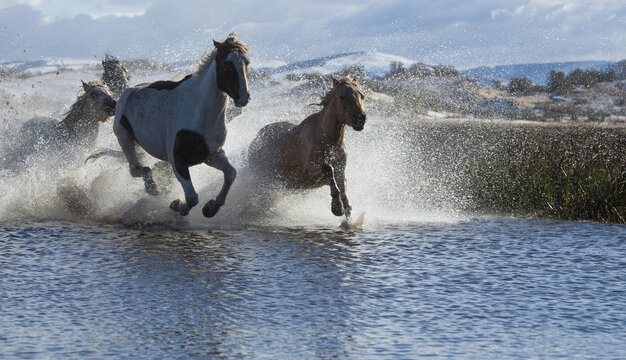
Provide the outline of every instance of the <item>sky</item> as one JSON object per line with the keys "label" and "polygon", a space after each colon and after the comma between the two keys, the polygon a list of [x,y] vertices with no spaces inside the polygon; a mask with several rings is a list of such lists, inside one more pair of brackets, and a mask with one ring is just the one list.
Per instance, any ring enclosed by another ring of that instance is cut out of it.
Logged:
{"label": "sky", "polygon": [[626,0],[620,0],[368,0],[256,0],[177,0],[0,0],[0,61],[29,60],[44,58],[103,58],[106,53],[125,59],[143,58],[169,62],[197,60],[212,43],[213,39],[221,41],[233,30],[251,47],[252,64],[267,64],[273,61],[288,62],[353,51],[376,51],[405,57],[432,65],[439,64],[451,65],[461,69],[477,66],[587,60],[621,60],[626,58]]}

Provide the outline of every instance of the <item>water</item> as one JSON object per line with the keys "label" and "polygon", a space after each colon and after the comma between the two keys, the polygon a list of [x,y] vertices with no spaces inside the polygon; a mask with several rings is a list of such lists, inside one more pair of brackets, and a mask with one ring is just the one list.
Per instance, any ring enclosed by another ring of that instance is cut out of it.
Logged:
{"label": "water", "polygon": [[68,223],[37,223],[5,227],[0,238],[0,358],[270,358],[274,359],[313,358],[365,359],[434,357],[441,358],[625,358],[626,298],[626,226],[492,219],[470,219],[451,223],[408,223],[347,232],[332,228],[290,227],[238,227],[210,229],[128,228],[116,225],[92,226]]}
{"label": "water", "polygon": [[[184,219],[175,216],[167,204],[182,193],[176,183],[157,198],[144,195],[142,181],[129,177],[127,165],[115,157],[73,166],[51,153],[28,159],[31,166],[18,173],[0,171],[0,359],[129,359],[220,358],[322,359],[487,358],[626,358],[626,226],[542,221],[480,216],[462,211],[464,199],[452,196],[445,180],[431,174],[454,178],[454,150],[419,142],[420,131],[401,118],[391,119],[365,104],[369,119],[363,132],[346,132],[348,193],[355,216],[365,214],[364,226],[341,231],[340,220],[331,214],[328,188],[302,193],[280,193],[274,198],[259,197],[245,169],[247,146],[260,128],[273,121],[304,119],[311,89],[287,82],[252,85],[253,100],[230,125],[225,150],[240,172],[225,205],[214,219],[203,219],[198,206]],[[0,145],[6,146],[20,124],[34,116],[60,116],[75,99],[81,81],[100,77],[96,69],[2,79],[0,117]],[[203,204],[218,192],[222,175],[199,165],[190,172]],[[116,148],[110,122],[103,125],[96,146]],[[133,73],[133,83],[168,78],[174,74]]]}

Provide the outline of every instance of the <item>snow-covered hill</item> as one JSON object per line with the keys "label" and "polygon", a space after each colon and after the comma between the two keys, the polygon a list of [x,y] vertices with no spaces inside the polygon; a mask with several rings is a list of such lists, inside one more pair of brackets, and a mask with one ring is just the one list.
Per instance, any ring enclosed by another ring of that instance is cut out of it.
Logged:
{"label": "snow-covered hill", "polygon": [[358,65],[362,66],[367,76],[374,77],[379,77],[388,72],[392,62],[397,62],[401,63],[407,68],[418,61],[403,57],[374,51],[370,52],[361,51],[332,55],[314,59],[295,62],[280,66],[274,67],[265,67],[260,69],[272,74],[291,73],[321,73],[326,74],[336,72],[347,67]]}
{"label": "snow-covered hill", "polygon": [[22,72],[37,75],[60,71],[61,70],[82,70],[88,68],[92,68],[100,64],[100,60],[96,59],[87,59],[65,58],[60,59],[44,59],[29,61],[13,61],[0,63],[0,71],[18,73]]}

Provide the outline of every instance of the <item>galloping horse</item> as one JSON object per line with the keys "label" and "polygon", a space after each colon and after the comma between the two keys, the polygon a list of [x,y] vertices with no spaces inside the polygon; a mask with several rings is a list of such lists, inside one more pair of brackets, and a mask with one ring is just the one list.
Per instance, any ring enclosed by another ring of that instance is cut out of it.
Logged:
{"label": "galloping horse", "polygon": [[41,117],[31,119],[24,123],[14,137],[17,140],[4,149],[2,159],[2,167],[14,168],[20,166],[26,160],[27,156],[36,153],[54,153],[63,152],[76,146],[92,147],[95,142],[98,132],[99,123],[104,122],[115,113],[116,103],[107,86],[95,79],[87,84],[83,82],[82,87],[84,92],[70,108],[63,120],[59,121],[53,118]]}
{"label": "galloping horse", "polygon": [[249,147],[249,164],[256,176],[278,182],[289,189],[309,189],[329,185],[332,199],[331,206],[332,213],[337,216],[345,215],[350,217],[351,209],[346,193],[345,169],[347,157],[343,141],[346,125],[359,132],[364,128],[366,117],[363,107],[364,95],[355,81],[347,78],[336,79],[333,75],[332,80],[333,88],[321,101],[322,110],[308,117],[298,125],[287,122],[279,122],[270,124],[261,129]]}
{"label": "galloping horse", "polygon": [[145,167],[139,162],[136,150],[137,144],[156,158],[169,161],[177,178],[184,190],[185,200],[174,200],[169,207],[185,216],[199,200],[190,178],[189,167],[203,163],[222,171],[224,175],[224,183],[218,197],[206,203],[202,210],[205,217],[213,217],[224,203],[229,190],[236,176],[236,170],[230,163],[222,147],[226,139],[225,112],[227,99],[230,95],[237,107],[244,107],[250,99],[248,87],[248,67],[247,46],[232,32],[223,43],[214,41],[215,50],[206,52],[197,70],[180,81],[159,81],[127,89],[119,100],[114,121],[114,132],[129,163],[131,176],[143,178],[146,192],[152,195],[159,194],[150,167]]}

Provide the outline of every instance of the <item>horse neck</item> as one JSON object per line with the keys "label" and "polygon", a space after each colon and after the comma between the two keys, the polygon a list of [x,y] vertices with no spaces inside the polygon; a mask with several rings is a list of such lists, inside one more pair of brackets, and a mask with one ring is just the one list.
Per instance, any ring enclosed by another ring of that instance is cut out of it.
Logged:
{"label": "horse neck", "polygon": [[79,107],[72,107],[64,119],[61,121],[66,129],[72,134],[75,135],[85,136],[97,134],[98,128],[98,123],[97,119],[94,119],[94,111],[84,104],[79,104]]}
{"label": "horse neck", "polygon": [[207,115],[212,118],[218,118],[225,112],[227,99],[228,96],[218,88],[217,81],[217,72],[216,74],[217,67],[214,59],[208,69],[204,70],[198,74],[196,79],[197,93],[199,97],[198,102],[201,106],[202,113]]}
{"label": "horse neck", "polygon": [[335,144],[342,144],[345,132],[345,123],[341,120],[340,111],[338,111],[338,100],[333,99],[319,112],[321,120],[319,125],[321,129],[323,138],[330,143]]}

